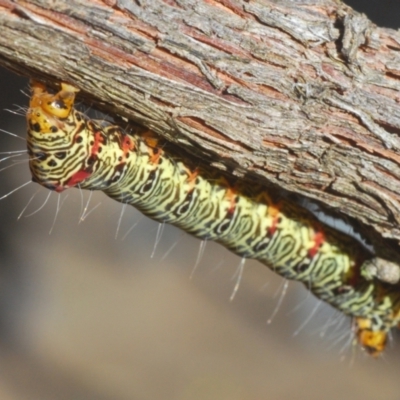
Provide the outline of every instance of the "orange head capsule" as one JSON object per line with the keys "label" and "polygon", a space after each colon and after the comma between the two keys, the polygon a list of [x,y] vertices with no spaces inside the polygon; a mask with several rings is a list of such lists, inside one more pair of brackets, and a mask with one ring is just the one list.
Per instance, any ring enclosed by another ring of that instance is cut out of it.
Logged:
{"label": "orange head capsule", "polygon": [[55,94],[48,93],[44,84],[34,81],[31,83],[33,93],[30,102],[30,106],[27,114],[27,118],[30,130],[39,134],[54,133],[64,125],[60,120],[68,118],[74,103],[75,95],[79,90],[71,85],[63,83],[61,85],[61,91]]}

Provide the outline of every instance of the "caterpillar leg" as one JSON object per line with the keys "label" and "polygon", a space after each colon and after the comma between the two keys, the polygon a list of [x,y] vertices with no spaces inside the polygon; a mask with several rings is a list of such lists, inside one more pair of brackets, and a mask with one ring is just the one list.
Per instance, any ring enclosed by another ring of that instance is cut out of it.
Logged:
{"label": "caterpillar leg", "polygon": [[379,356],[385,348],[387,341],[387,332],[382,330],[372,330],[372,320],[368,318],[363,318],[359,317],[355,319],[355,328],[357,340],[364,349],[370,354],[375,357]]}

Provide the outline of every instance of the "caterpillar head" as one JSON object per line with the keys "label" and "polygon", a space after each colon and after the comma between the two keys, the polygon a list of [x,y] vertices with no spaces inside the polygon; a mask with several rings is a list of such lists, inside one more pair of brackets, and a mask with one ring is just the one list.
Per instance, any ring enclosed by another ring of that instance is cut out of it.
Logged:
{"label": "caterpillar head", "polygon": [[60,92],[53,94],[49,93],[43,84],[34,81],[31,83],[32,89],[32,95],[29,108],[27,113],[28,131],[27,145],[30,158],[29,164],[33,180],[50,189],[60,192],[69,187],[77,185],[90,175],[88,163],[90,156],[90,142],[89,133],[86,128],[86,123],[82,115],[73,108],[75,97],[78,89],[68,84],[62,83]]}

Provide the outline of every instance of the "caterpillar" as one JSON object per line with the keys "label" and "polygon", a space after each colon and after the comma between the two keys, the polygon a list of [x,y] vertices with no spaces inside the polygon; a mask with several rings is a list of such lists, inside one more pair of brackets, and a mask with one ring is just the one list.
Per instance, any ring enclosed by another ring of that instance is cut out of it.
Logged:
{"label": "caterpillar", "polygon": [[27,113],[27,143],[32,180],[49,189],[59,192],[72,187],[91,190],[100,190],[113,199],[134,206],[148,216],[158,221],[170,223],[201,239],[217,241],[241,257],[256,259],[286,278],[302,282],[319,298],[353,318],[355,336],[360,344],[372,355],[377,356],[384,350],[389,330],[400,322],[400,295],[399,284],[390,284],[378,278],[373,272],[377,260],[355,239],[322,224],[309,211],[263,187],[237,180],[231,180],[209,167],[196,165],[151,131],[137,125],[129,133],[118,126],[90,119],[73,107],[78,88],[64,82],[57,93],[50,93],[44,84],[34,81],[32,85],[32,95]]}

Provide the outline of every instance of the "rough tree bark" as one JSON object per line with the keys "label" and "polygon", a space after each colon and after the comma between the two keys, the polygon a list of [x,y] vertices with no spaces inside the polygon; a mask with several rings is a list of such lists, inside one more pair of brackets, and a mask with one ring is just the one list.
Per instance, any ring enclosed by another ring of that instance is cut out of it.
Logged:
{"label": "rough tree bark", "polygon": [[212,165],[236,176],[243,176],[314,199],[331,209],[354,218],[365,227],[370,226],[383,237],[400,241],[400,32],[376,27],[364,16],[338,1],[329,0],[67,0],[0,0],[0,64],[17,72],[50,82],[67,81],[81,88],[83,97],[101,108],[145,125],[199,157],[208,159]]}

